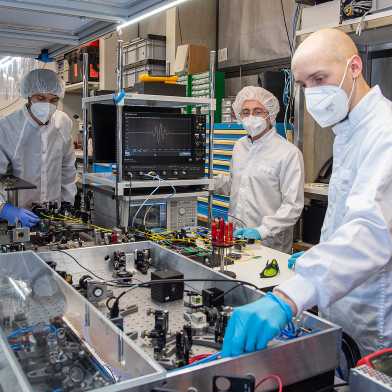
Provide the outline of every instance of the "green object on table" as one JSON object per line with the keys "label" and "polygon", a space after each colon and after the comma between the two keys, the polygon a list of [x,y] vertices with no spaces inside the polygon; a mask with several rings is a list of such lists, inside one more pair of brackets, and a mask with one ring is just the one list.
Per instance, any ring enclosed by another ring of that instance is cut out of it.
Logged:
{"label": "green object on table", "polygon": [[279,274],[280,270],[279,265],[276,259],[272,259],[271,261],[267,261],[265,268],[264,268],[260,274],[260,278],[271,278],[275,277]]}

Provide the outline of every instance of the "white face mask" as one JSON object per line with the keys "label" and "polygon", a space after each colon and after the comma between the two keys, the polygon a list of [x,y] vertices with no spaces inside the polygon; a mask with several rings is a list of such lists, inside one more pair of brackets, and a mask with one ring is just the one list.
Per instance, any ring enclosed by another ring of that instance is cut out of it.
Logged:
{"label": "white face mask", "polygon": [[351,57],[347,62],[346,68],[342,79],[339,86],[329,85],[315,87],[305,88],[305,97],[307,109],[315,121],[323,128],[334,125],[342,121],[347,115],[349,111],[349,106],[353,93],[356,79],[354,79],[351,91],[349,98],[346,93],[342,88],[342,86],[346,76],[349,64],[352,59]]}
{"label": "white face mask", "polygon": [[265,118],[251,115],[247,117],[242,120],[242,123],[244,127],[252,138],[263,132],[267,127],[267,121]]}
{"label": "white face mask", "polygon": [[35,103],[32,103],[30,109],[33,115],[40,121],[44,124],[46,124],[50,119],[54,113],[57,109],[58,108],[54,105],[50,103],[46,102],[39,102]]}

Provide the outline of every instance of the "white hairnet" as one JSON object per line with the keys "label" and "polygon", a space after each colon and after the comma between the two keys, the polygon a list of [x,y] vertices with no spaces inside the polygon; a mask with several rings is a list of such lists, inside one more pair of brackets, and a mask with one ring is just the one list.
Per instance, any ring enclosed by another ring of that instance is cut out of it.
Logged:
{"label": "white hairnet", "polygon": [[270,116],[271,122],[274,124],[276,120],[276,117],[279,112],[280,108],[279,101],[272,93],[265,89],[261,87],[247,86],[242,89],[237,95],[235,101],[232,106],[235,114],[238,120],[240,120],[240,115],[244,102],[248,100],[257,100],[265,107],[268,112]]}
{"label": "white hairnet", "polygon": [[55,95],[61,98],[65,97],[64,96],[65,84],[63,80],[53,71],[48,69],[35,69],[28,73],[23,79],[21,83],[21,95],[24,99],[32,96],[32,95],[41,93],[45,94],[47,93]]}

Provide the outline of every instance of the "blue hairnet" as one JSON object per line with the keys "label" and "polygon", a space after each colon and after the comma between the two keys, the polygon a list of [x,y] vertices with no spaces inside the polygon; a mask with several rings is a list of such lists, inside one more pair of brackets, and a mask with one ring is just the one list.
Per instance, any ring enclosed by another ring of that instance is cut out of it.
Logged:
{"label": "blue hairnet", "polygon": [[20,93],[23,98],[27,98],[32,96],[32,95],[41,93],[44,94],[48,93],[63,98],[64,96],[65,84],[63,80],[53,71],[48,69],[35,69],[28,73],[23,79],[21,83]]}

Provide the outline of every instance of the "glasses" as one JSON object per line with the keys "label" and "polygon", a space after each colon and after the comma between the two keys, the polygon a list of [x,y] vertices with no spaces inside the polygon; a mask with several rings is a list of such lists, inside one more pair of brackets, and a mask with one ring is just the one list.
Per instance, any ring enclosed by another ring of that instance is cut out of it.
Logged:
{"label": "glasses", "polygon": [[252,110],[248,109],[244,109],[240,112],[241,118],[245,118],[250,116],[252,115],[256,117],[264,117],[264,118],[268,117],[268,112],[264,110],[259,108],[256,108]]}

